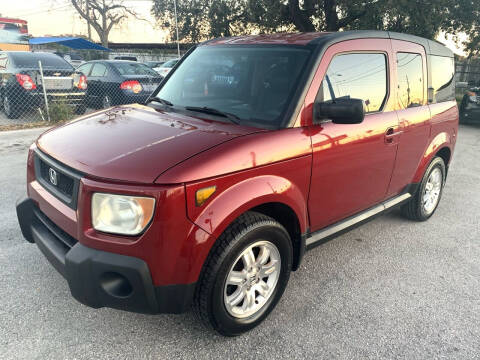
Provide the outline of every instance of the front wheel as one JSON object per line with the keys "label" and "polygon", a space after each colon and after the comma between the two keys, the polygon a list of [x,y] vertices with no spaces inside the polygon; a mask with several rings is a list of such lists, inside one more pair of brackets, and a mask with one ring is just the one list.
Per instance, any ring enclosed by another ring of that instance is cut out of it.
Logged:
{"label": "front wheel", "polygon": [[446,169],[443,159],[439,157],[435,157],[427,168],[417,191],[413,198],[406,204],[402,206],[402,214],[409,219],[419,221],[424,221],[431,217],[438,206],[442,193],[445,181]]}
{"label": "front wheel", "polygon": [[270,217],[254,212],[248,212],[239,217],[219,238],[206,261],[196,290],[194,306],[197,314],[206,326],[215,330],[223,335],[230,336],[238,335],[253,328],[263,321],[276,305],[285,290],[289,278],[292,265],[292,244],[288,233],[283,226]]}

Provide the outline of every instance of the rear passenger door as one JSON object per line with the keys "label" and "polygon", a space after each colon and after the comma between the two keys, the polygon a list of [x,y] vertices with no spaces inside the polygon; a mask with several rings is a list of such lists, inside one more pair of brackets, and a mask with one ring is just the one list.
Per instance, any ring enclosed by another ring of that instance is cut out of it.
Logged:
{"label": "rear passenger door", "polygon": [[398,115],[400,135],[396,163],[388,194],[393,195],[400,193],[411,183],[428,144],[430,133],[430,112],[427,102],[427,70],[425,49],[421,45],[399,40],[391,40],[392,44],[394,60],[393,67],[393,78],[395,85],[395,108]]}
{"label": "rear passenger door", "polygon": [[105,81],[105,77],[107,74],[107,66],[102,63],[94,63],[93,67],[88,78],[88,82],[90,97],[96,104],[101,104],[102,99],[106,95],[104,85]]}

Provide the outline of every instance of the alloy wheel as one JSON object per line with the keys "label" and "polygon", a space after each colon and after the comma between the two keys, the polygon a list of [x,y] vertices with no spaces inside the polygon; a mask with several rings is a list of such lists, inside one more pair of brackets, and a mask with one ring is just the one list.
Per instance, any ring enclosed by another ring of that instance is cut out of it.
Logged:
{"label": "alloy wheel", "polygon": [[280,252],[274,244],[268,241],[258,241],[247,247],[236,259],[227,276],[224,287],[224,304],[227,311],[230,315],[236,318],[244,318],[252,315],[259,311],[267,302],[274,292],[276,286],[280,275],[281,265],[281,261]]}
{"label": "alloy wheel", "polygon": [[102,100],[102,105],[103,109],[105,109],[111,107],[111,100],[109,96],[107,95],[105,95]]}
{"label": "alloy wheel", "polygon": [[422,199],[423,208],[426,215],[431,214],[435,209],[439,201],[443,180],[442,170],[436,166],[430,174],[427,181]]}
{"label": "alloy wheel", "polygon": [[9,115],[11,112],[11,107],[10,102],[7,96],[4,96],[3,101],[3,106],[5,114]]}

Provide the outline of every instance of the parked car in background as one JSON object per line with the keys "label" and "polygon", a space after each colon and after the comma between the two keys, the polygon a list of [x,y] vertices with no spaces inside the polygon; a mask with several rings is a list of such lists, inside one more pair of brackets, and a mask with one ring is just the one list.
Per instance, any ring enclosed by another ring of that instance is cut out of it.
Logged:
{"label": "parked car in background", "polygon": [[[439,43],[410,35],[377,31],[344,31],[335,33],[273,34],[216,39],[196,46],[160,85],[146,105],[127,105],[95,113],[45,133],[30,147],[27,164],[27,196],[17,202],[17,213],[23,235],[30,242],[35,242],[55,268],[66,278],[73,297],[92,308],[107,307],[146,313],[179,313],[193,308],[207,327],[229,337],[250,330],[263,321],[278,303],[287,285],[291,271],[299,269],[305,252],[348,230],[398,206],[406,218],[424,222],[434,215],[441,198],[458,133],[458,112],[455,94],[453,52]],[[300,304],[291,291],[292,310],[303,318],[310,304]],[[414,257],[424,247],[418,232],[408,230],[411,237],[417,236],[418,247],[402,248]],[[296,286],[297,291],[315,292],[324,284],[305,283]],[[395,248],[395,231],[406,231],[398,227],[382,232]],[[335,266],[334,260],[323,268]],[[323,289],[319,295],[328,298]]]}
{"label": "parked car in background", "polygon": [[137,61],[137,58],[134,56],[116,56],[115,55],[114,60],[124,60],[133,61]]}
{"label": "parked car in background", "polygon": [[[85,103],[87,84],[86,76],[76,71],[72,65],[62,58],[55,54],[46,52],[6,51],[0,53],[0,97],[3,110],[8,118],[17,118],[21,112],[36,106],[44,106],[44,86],[49,102],[62,102],[74,106],[77,114],[85,112]],[[39,60],[42,65],[45,84],[43,84],[40,73]]]}
{"label": "parked car in background", "polygon": [[180,59],[172,59],[174,60],[170,60],[164,63],[159,67],[155,67],[154,70],[162,76],[165,77],[176,64]]}
{"label": "parked car in background", "polygon": [[144,64],[132,61],[120,60],[99,60],[86,63],[80,66],[77,70],[83,73],[87,78],[89,85],[87,92],[87,105],[98,108],[107,108],[113,105],[136,103],[143,103],[162,81],[163,77]]}
{"label": "parked car in background", "polygon": [[460,123],[473,123],[475,122],[480,123],[480,82],[475,86],[471,86],[465,93],[462,99],[460,106]]}
{"label": "parked car in background", "polygon": [[86,62],[85,61],[79,54],[73,52],[71,53],[66,53],[56,52],[54,53],[61,57],[69,63],[76,68]]}
{"label": "parked car in background", "polygon": [[149,67],[153,69],[159,67],[160,67],[166,62],[164,61],[147,61],[143,63],[145,64]]}

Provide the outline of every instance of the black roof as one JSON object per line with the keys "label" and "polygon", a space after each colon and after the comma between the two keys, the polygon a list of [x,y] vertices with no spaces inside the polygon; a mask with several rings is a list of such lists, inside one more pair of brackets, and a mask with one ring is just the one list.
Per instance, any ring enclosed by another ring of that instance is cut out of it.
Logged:
{"label": "black roof", "polygon": [[374,38],[393,39],[406,41],[418,44],[424,47],[427,54],[450,57],[454,56],[452,51],[438,41],[431,40],[413,35],[388,31],[366,30],[358,30],[354,31],[346,31],[329,33],[319,37],[311,41],[310,44],[317,44],[323,46],[329,46],[332,44],[347,40],[367,38]]}

